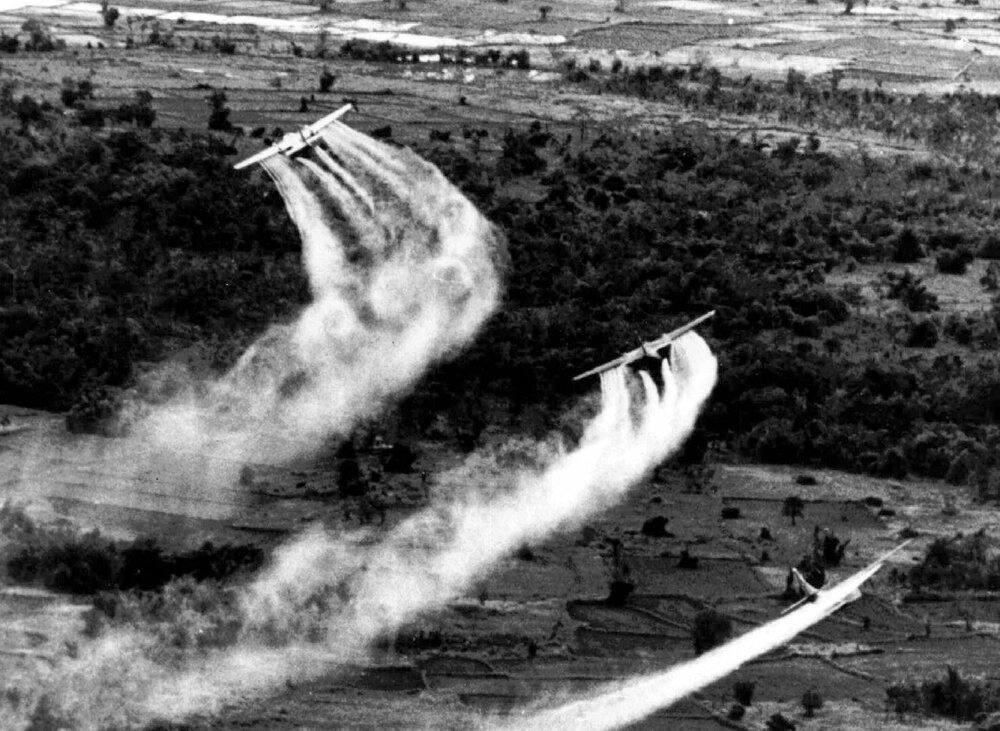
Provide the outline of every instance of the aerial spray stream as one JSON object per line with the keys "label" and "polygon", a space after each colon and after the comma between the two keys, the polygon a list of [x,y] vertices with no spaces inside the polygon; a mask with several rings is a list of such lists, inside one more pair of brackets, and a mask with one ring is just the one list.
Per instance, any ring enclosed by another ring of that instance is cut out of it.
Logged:
{"label": "aerial spray stream", "polygon": [[[267,649],[262,665],[286,668],[290,678],[309,677],[308,662],[326,654],[328,672],[342,662],[357,662],[377,642],[422,613],[437,609],[464,593],[491,568],[525,542],[542,540],[557,530],[574,525],[614,502],[685,441],[716,380],[716,361],[705,341],[692,333],[676,342],[671,364],[664,364],[664,390],[660,394],[649,376],[643,377],[645,399],[636,422],[623,369],[608,374],[602,382],[602,410],[589,424],[577,448],[558,457],[542,470],[518,474],[502,489],[481,493],[474,484],[459,496],[437,503],[404,521],[379,542],[365,543],[315,529],[278,551],[275,561],[244,594],[245,639],[249,642],[276,629],[284,636],[321,638],[319,645],[291,644],[283,656]],[[226,657],[150,683],[143,709],[152,717],[174,717],[217,708],[222,701],[272,687],[273,672],[253,673],[252,649],[244,647],[239,664]],[[307,662],[298,663],[300,652]]]}
{"label": "aerial spray stream", "polygon": [[481,731],[550,731],[554,729],[573,729],[577,731],[609,731],[634,724],[727,676],[744,664],[769,652],[788,642],[800,633],[831,615],[841,607],[860,597],[860,586],[877,572],[884,562],[897,548],[835,586],[819,593],[814,601],[744,634],[689,661],[677,665],[665,671],[609,684],[591,691],[585,697],[563,703],[553,708],[516,711],[508,718],[492,724],[484,724]]}
{"label": "aerial spray stream", "polygon": [[79,657],[54,668],[46,684],[47,704],[84,731],[109,727],[134,728],[155,719],[179,719],[195,713],[211,713],[230,703],[366,660],[372,645],[422,613],[438,609],[465,592],[517,547],[578,523],[615,501],[685,440],[716,380],[716,360],[703,340],[692,333],[676,343],[671,364],[664,364],[664,390],[660,394],[649,377],[643,377],[644,397],[636,414],[623,370],[607,374],[602,381],[602,406],[575,449],[557,456],[543,469],[512,475],[507,484],[482,491],[474,483],[457,496],[436,503],[404,521],[381,540],[372,543],[370,535],[335,535],[316,527],[278,550],[271,566],[243,591],[239,601],[242,630],[235,646],[206,651],[187,660],[158,661],[157,637],[137,631],[112,633],[80,649]]}
{"label": "aerial spray stream", "polygon": [[[410,152],[387,147],[354,131],[346,141],[339,128],[323,130],[322,141],[299,160],[278,155],[263,164],[274,180],[301,235],[304,261],[313,300],[293,323],[273,327],[248,350],[226,376],[199,393],[155,409],[132,425],[138,437],[166,449],[214,451],[225,454],[231,462],[281,460],[316,449],[331,434],[343,434],[410,387],[432,362],[448,357],[466,344],[497,306],[500,288],[498,265],[504,255],[502,237],[435,167]],[[441,272],[458,272],[443,279]]]}
{"label": "aerial spray stream", "polygon": [[[157,636],[141,630],[112,633],[85,647],[50,672],[42,691],[53,709],[82,730],[138,726],[150,720],[218,710],[222,705],[364,659],[373,644],[423,612],[437,609],[461,594],[518,546],[572,526],[615,501],[684,442],[715,383],[717,364],[705,341],[692,333],[676,342],[671,364],[664,364],[663,393],[643,374],[640,399],[633,399],[623,370],[602,377],[602,410],[586,429],[579,445],[537,470],[516,475],[502,488],[480,491],[476,485],[411,517],[379,541],[312,530],[279,551],[275,563],[244,591],[240,600],[241,630],[236,645],[162,663]],[[378,215],[358,221],[331,219],[328,209],[345,187],[315,184],[316,167],[277,159],[269,170],[278,182],[301,229],[314,301],[296,322],[270,330],[209,393],[159,410],[136,431],[160,445],[220,449],[235,461],[250,455],[276,459],[315,444],[322,437],[348,428],[418,378],[429,362],[446,356],[473,336],[496,302],[498,239],[489,224],[432,167],[403,152],[391,167],[415,172],[407,201],[390,199]],[[375,161],[391,153],[366,146],[365,154],[351,157],[363,170],[354,174],[360,186],[373,192],[398,191],[400,175],[388,175]],[[324,139],[334,155],[348,143]],[[333,238],[330,228],[343,225],[343,233]]]}
{"label": "aerial spray stream", "polygon": [[[53,473],[53,449],[64,463],[87,463],[87,478],[104,474],[115,484],[113,499],[126,499],[134,477],[155,461],[162,468],[152,476],[158,487],[185,500],[184,485],[190,482],[207,495],[233,486],[240,467],[250,461],[277,461],[314,450],[331,435],[343,434],[412,386],[432,362],[446,358],[468,343],[495,308],[500,292],[499,265],[504,256],[502,237],[434,166],[413,155],[368,141],[365,153],[348,157],[353,166],[324,171],[323,163],[335,160],[331,153],[299,161],[278,157],[267,164],[300,231],[313,302],[292,323],[272,327],[217,381],[192,383],[168,402],[138,409],[128,438],[97,447],[66,439],[25,451],[13,467],[19,488],[31,484],[30,493],[44,495]],[[80,647],[78,658],[68,658],[50,671],[25,699],[42,697],[80,729],[137,726],[157,713],[148,701],[159,687],[185,690],[181,680],[195,678],[212,688],[213,699],[231,697],[243,687],[265,687],[357,657],[359,645],[347,639],[343,653],[293,638],[277,651],[266,646],[259,623],[250,622],[238,648],[211,653],[177,671],[176,658],[167,663],[157,660],[160,639],[146,629],[115,633]],[[184,710],[202,710],[199,693],[191,691],[191,703],[176,703]],[[386,184],[382,165],[392,164],[392,185]],[[88,482],[91,495],[104,490],[103,482]],[[328,149],[349,150],[342,139]]]}

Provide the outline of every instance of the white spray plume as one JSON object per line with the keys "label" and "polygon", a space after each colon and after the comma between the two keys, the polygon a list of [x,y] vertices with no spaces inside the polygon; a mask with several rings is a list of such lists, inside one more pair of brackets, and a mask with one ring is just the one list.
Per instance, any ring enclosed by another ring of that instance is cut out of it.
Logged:
{"label": "white spray plume", "polygon": [[[316,528],[280,551],[273,565],[246,589],[241,604],[245,628],[236,647],[206,652],[196,660],[161,662],[148,637],[117,633],[81,648],[79,657],[54,669],[47,679],[47,704],[84,731],[217,710],[225,703],[280,687],[284,681],[313,677],[364,657],[371,645],[421,613],[437,609],[460,594],[524,542],[537,541],[610,505],[685,441],[716,381],[717,363],[704,340],[691,333],[675,343],[671,364],[664,363],[662,395],[646,373],[641,378],[643,399],[634,405],[623,369],[602,375],[602,407],[573,451],[558,456],[544,469],[519,475],[506,489],[484,491],[471,484],[463,494],[416,514],[377,543],[369,536],[332,536]],[[324,153],[342,167],[328,174],[314,162],[290,163],[279,157],[270,167],[301,229],[314,301],[295,324],[274,329],[248,352],[229,376],[202,395],[154,414],[138,432],[157,444],[203,452],[207,446],[237,460],[251,454],[277,458],[315,443],[320,436],[347,428],[413,382],[433,359],[444,357],[471,337],[494,306],[499,288],[495,266],[499,244],[492,229],[437,171],[410,154],[390,151],[355,133],[342,134],[326,133]],[[380,212],[373,213],[361,190],[370,193]],[[329,229],[347,225],[348,234],[334,238]],[[333,208],[356,219],[333,221]]]}
{"label": "white spray plume", "polygon": [[332,434],[345,434],[361,420],[379,412],[389,400],[408,390],[430,365],[465,346],[497,306],[500,290],[498,265],[504,256],[502,236],[438,170],[411,152],[391,148],[341,125],[324,130],[322,141],[301,158],[274,157],[263,163],[282,195],[301,236],[304,262],[313,299],[293,324],[271,327],[242,357],[227,376],[199,392],[192,391],[138,420],[134,427],[138,438],[174,452],[225,455],[225,465],[238,465],[242,460],[275,461],[311,451]]}
{"label": "white spray plume", "polygon": [[[245,591],[241,603],[245,625],[239,646],[209,653],[198,661],[174,669],[150,663],[148,648],[141,648],[142,694],[116,698],[110,707],[116,715],[103,717],[88,705],[92,719],[180,718],[198,712],[215,712],[225,703],[280,687],[286,681],[313,677],[364,660],[373,643],[390,635],[403,624],[458,597],[524,542],[539,541],[559,529],[576,524],[614,502],[685,441],[715,383],[717,362],[703,339],[692,333],[677,341],[670,365],[664,363],[664,391],[659,393],[650,377],[643,375],[644,397],[635,419],[623,369],[607,374],[602,381],[602,409],[588,425],[580,444],[539,471],[520,473],[505,488],[482,490],[471,484],[462,494],[413,515],[378,542],[369,535],[334,536],[316,527],[278,551],[269,567]],[[115,675],[133,660],[132,655],[109,667],[104,646],[118,647],[124,641],[110,636],[53,676],[50,686],[72,699],[86,698],[86,683],[132,690]],[[100,677],[107,672],[116,681],[106,684]]]}
{"label": "white spray plume", "polygon": [[550,731],[554,729],[573,729],[577,731],[608,731],[632,725],[725,677],[746,663],[779,647],[832,614],[845,604],[860,597],[860,586],[879,570],[887,555],[828,590],[820,592],[814,601],[744,634],[689,661],[677,665],[665,671],[609,684],[603,688],[592,690],[586,697],[568,702],[552,709],[517,711],[501,722],[483,727],[483,731]]}
{"label": "white spray plume", "polygon": [[[234,496],[221,494],[247,461],[277,461],[315,449],[330,435],[343,434],[409,388],[432,362],[448,357],[467,343],[496,307],[500,291],[499,265],[505,255],[502,236],[436,168],[407,150],[395,150],[346,128],[325,131],[323,145],[311,147],[301,159],[274,158],[266,163],[302,236],[304,261],[314,300],[293,323],[273,327],[242,356],[230,373],[215,382],[191,384],[180,396],[139,413],[127,440],[71,439],[49,427],[15,456],[8,472],[15,477],[4,497],[27,498],[86,488],[87,499],[216,517],[226,513]],[[50,672],[43,669],[36,690],[79,729],[134,725],[149,717],[159,687],[172,687],[185,695],[176,705],[198,711],[205,687],[213,699],[232,697],[243,687],[274,687],[282,679],[314,675],[357,654],[348,640],[342,653],[302,642],[293,649],[262,647],[262,639],[282,631],[250,621],[248,635],[238,649],[211,653],[198,670],[187,665],[186,674],[155,658],[155,640],[149,633],[117,633],[80,647],[79,655]],[[330,610],[311,603],[311,610],[329,618]],[[199,687],[183,683],[200,679]]]}
{"label": "white spray plume", "polygon": [[247,462],[277,462],[316,450],[331,436],[345,435],[360,421],[379,412],[392,399],[405,393],[432,363],[448,357],[468,343],[497,306],[500,293],[500,265],[505,256],[503,237],[435,167],[407,150],[396,150],[342,125],[325,131],[323,141],[293,160],[280,155],[265,162],[302,237],[304,265],[314,300],[291,323],[273,326],[252,345],[224,377],[206,382],[189,378],[179,366],[165,367],[146,377],[143,390],[162,395],[153,406],[137,398],[129,409],[130,436],[118,440],[67,438],[60,428],[48,428],[18,452],[4,454],[2,466],[11,480],[3,484],[5,498],[28,499],[60,494],[114,504],[208,517],[224,517],[242,498],[235,489],[239,472]]}

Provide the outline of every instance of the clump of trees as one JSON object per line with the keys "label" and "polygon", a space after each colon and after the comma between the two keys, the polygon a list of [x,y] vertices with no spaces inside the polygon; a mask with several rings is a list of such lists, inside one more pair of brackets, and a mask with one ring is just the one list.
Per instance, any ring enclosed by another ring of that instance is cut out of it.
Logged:
{"label": "clump of trees", "polygon": [[255,571],[263,565],[264,551],[254,546],[214,545],[208,541],[195,550],[177,553],[165,552],[154,540],[140,539],[124,544],[105,538],[97,530],[81,534],[64,525],[51,530],[31,523],[13,525],[10,517],[18,511],[7,503],[0,512],[0,527],[6,535],[14,534],[15,544],[8,548],[5,563],[6,572],[13,581],[26,584],[39,584],[53,590],[85,595],[118,590],[158,590],[177,577],[189,577],[196,581],[222,580],[241,573]]}
{"label": "clump of trees", "polygon": [[[653,333],[715,307],[719,315],[703,327],[723,361],[716,393],[699,422],[706,439],[763,462],[825,466],[884,475],[912,474],[971,481],[1000,444],[1000,360],[990,349],[1000,344],[996,315],[991,312],[927,323],[897,318],[888,324],[857,309],[858,295],[826,285],[828,272],[846,262],[891,262],[905,237],[896,222],[902,220],[929,257],[965,246],[988,251],[992,212],[983,202],[997,197],[999,180],[960,166],[921,161],[902,173],[920,183],[901,196],[898,167],[869,159],[836,158],[804,144],[777,157],[764,146],[684,125],[648,134],[580,129],[567,136],[539,123],[506,131],[489,151],[476,131],[417,146],[508,234],[511,270],[503,306],[465,353],[434,368],[391,417],[415,433],[444,418],[453,434],[466,433],[474,415],[493,414],[506,429],[538,428],[580,394],[566,376],[634,346],[634,333]],[[309,296],[298,264],[298,237],[269,183],[258,176],[236,176],[229,170],[232,145],[211,135],[141,127],[154,116],[150,99],[137,97],[128,111],[103,110],[103,123],[133,119],[131,129],[73,129],[65,145],[56,140],[66,125],[34,98],[17,96],[10,85],[0,97],[0,112],[35,130],[34,142],[14,131],[0,150],[0,212],[14,234],[0,242],[0,395],[17,404],[66,409],[88,389],[129,386],[135,362],[202,339],[231,354],[273,316],[286,314]],[[740,92],[776,106],[808,98],[823,114],[846,103],[838,91],[827,98],[798,76],[776,88],[718,80],[708,68],[615,72],[624,93],[640,82],[675,95]],[[933,310],[933,298],[916,279],[905,274],[885,282],[913,310]],[[231,130],[225,91],[212,96],[211,124],[219,133]],[[109,331],[129,318],[137,340],[126,347],[110,344]],[[962,358],[942,357],[933,337],[965,347]],[[916,99],[906,111],[935,116],[934,102]],[[917,359],[902,348],[908,343],[924,346]],[[872,106],[889,103],[873,91]],[[540,191],[528,200],[519,191]]]}
{"label": "clump of trees", "polygon": [[991,540],[986,534],[984,529],[970,535],[957,534],[950,538],[937,538],[928,547],[922,561],[910,569],[909,582],[914,591],[1000,590],[1000,555],[994,549]]}
{"label": "clump of trees", "polygon": [[899,718],[911,713],[920,713],[931,716],[940,716],[964,722],[969,722],[988,714],[1000,711],[1000,688],[992,681],[963,678],[956,668],[947,665],[944,677],[917,682],[897,683],[886,689],[887,698]]}
{"label": "clump of trees", "polygon": [[[444,47],[432,50],[442,64],[472,65],[483,67],[505,67],[521,69],[531,69],[530,52],[526,49],[519,49],[505,52],[496,48],[473,50],[464,47],[452,48]],[[378,42],[350,39],[341,46],[339,52],[342,57],[373,62],[400,64],[416,64],[421,62],[421,57],[429,55],[433,52],[425,49],[420,51],[386,41]]]}

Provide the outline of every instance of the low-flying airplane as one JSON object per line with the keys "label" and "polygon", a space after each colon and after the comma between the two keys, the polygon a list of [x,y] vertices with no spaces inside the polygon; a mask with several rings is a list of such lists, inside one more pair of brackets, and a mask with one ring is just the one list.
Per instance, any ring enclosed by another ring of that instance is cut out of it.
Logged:
{"label": "low-flying airplane", "polygon": [[280,141],[264,150],[234,165],[234,169],[241,169],[259,163],[276,155],[281,154],[291,156],[317,141],[321,130],[341,117],[354,108],[352,104],[347,104],[311,124],[303,127],[297,131],[286,134]]}
{"label": "low-flying airplane", "polygon": [[574,382],[603,372],[619,366],[637,361],[645,357],[657,358],[659,351],[715,314],[713,310],[678,328],[654,340],[643,343],[640,347],[599,366],[574,377]]}
{"label": "low-flying airplane", "polygon": [[[860,586],[880,570],[886,560],[898,552],[913,540],[910,539],[889,551],[839,585],[838,589],[849,583],[855,587],[843,599],[838,601],[838,606],[855,601],[861,597]],[[819,589],[811,585],[795,567],[791,571],[805,594],[803,598],[783,610],[782,615],[790,613],[803,604],[816,602],[819,598],[826,595],[827,591]]]}

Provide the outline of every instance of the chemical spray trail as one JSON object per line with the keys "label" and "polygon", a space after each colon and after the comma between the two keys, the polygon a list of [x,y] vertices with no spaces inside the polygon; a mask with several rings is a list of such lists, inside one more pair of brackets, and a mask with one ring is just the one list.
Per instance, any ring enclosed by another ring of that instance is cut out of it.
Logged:
{"label": "chemical spray trail", "polygon": [[127,507],[182,513],[198,517],[222,517],[246,501],[235,483],[246,462],[275,462],[316,449],[331,435],[341,435],[410,388],[431,363],[448,357],[468,343],[499,302],[503,238],[435,167],[408,151],[391,148],[340,126],[295,160],[277,155],[265,167],[275,181],[301,237],[312,301],[292,322],[271,327],[242,356],[226,376],[208,381],[190,377],[181,366],[166,366],[147,376],[138,392],[160,394],[156,399],[134,398],[126,408],[130,437],[112,440],[67,437],[58,416],[27,438],[6,438],[19,448],[2,455],[4,497],[25,500],[56,495]]}
{"label": "chemical spray trail", "polygon": [[684,442],[714,385],[718,365],[703,339],[690,333],[676,343],[671,365],[664,364],[662,394],[647,375],[642,377],[642,398],[635,404],[622,369],[606,375],[602,382],[602,406],[575,449],[558,455],[544,468],[512,475],[505,483],[484,489],[473,483],[457,496],[439,502],[403,522],[382,540],[373,543],[370,536],[333,535],[316,527],[278,551],[272,565],[244,592],[239,605],[242,627],[238,645],[204,654],[196,661],[169,668],[152,660],[155,648],[149,639],[116,633],[101,640],[52,675],[48,703],[65,717],[88,719],[78,728],[129,727],[157,718],[178,719],[193,713],[213,712],[224,704],[282,687],[284,683],[334,671],[345,663],[364,662],[372,645],[422,613],[438,609],[465,592],[501,560],[525,542],[540,541],[558,529],[571,527],[612,503]]}
{"label": "chemical spray trail", "polygon": [[860,598],[860,586],[876,573],[897,548],[837,585],[817,595],[816,600],[747,633],[694,659],[664,671],[613,684],[594,691],[586,697],[550,709],[515,712],[507,721],[484,727],[484,731],[549,731],[553,729],[571,729],[585,731],[608,731],[625,727],[638,722],[734,672],[742,665],[779,647],[832,614],[845,604]]}
{"label": "chemical spray trail", "polygon": [[[275,158],[267,165],[300,232],[313,302],[290,324],[274,326],[251,347],[225,377],[209,383],[191,382],[166,404],[137,405],[129,438],[120,440],[68,440],[56,424],[27,445],[7,471],[17,479],[7,497],[49,496],[54,482],[66,482],[66,490],[88,488],[87,498],[116,505],[138,506],[175,512],[192,507],[199,517],[224,515],[230,505],[222,494],[248,460],[275,461],[312,450],[332,434],[346,434],[359,420],[378,412],[388,400],[407,390],[433,362],[447,357],[468,343],[496,306],[500,291],[499,268],[505,255],[502,237],[434,167],[408,151],[397,151],[354,133],[348,136],[327,134],[320,149],[311,149],[300,159]],[[173,688],[189,695],[178,699],[183,710],[204,710],[202,689],[183,685],[185,679],[199,679],[214,700],[231,697],[242,688],[273,687],[289,677],[308,676],[357,656],[362,645],[346,640],[336,652],[274,629],[247,617],[238,648],[210,652],[197,663],[180,662],[153,631],[117,632],[80,648],[79,656],[42,673],[14,715],[20,717],[44,697],[43,707],[80,729],[139,726],[156,714],[156,688]],[[18,724],[0,707],[0,726],[18,729]],[[155,490],[135,489],[138,476]],[[348,579],[353,560],[346,558],[342,565]],[[251,598],[243,602],[249,610],[260,604]],[[328,540],[352,548],[349,539]]]}
{"label": "chemical spray trail", "polygon": [[296,159],[278,155],[265,162],[300,233],[312,301],[292,324],[273,327],[244,354],[229,374],[206,390],[152,411],[133,426],[139,438],[175,452],[210,452],[224,454],[229,465],[251,458],[261,461],[279,460],[314,449],[332,434],[345,434],[360,420],[378,412],[388,400],[409,389],[432,362],[448,357],[466,344],[497,306],[500,290],[499,265],[505,255],[502,237],[435,167],[409,151],[390,148],[342,125],[325,130],[321,142]]}

